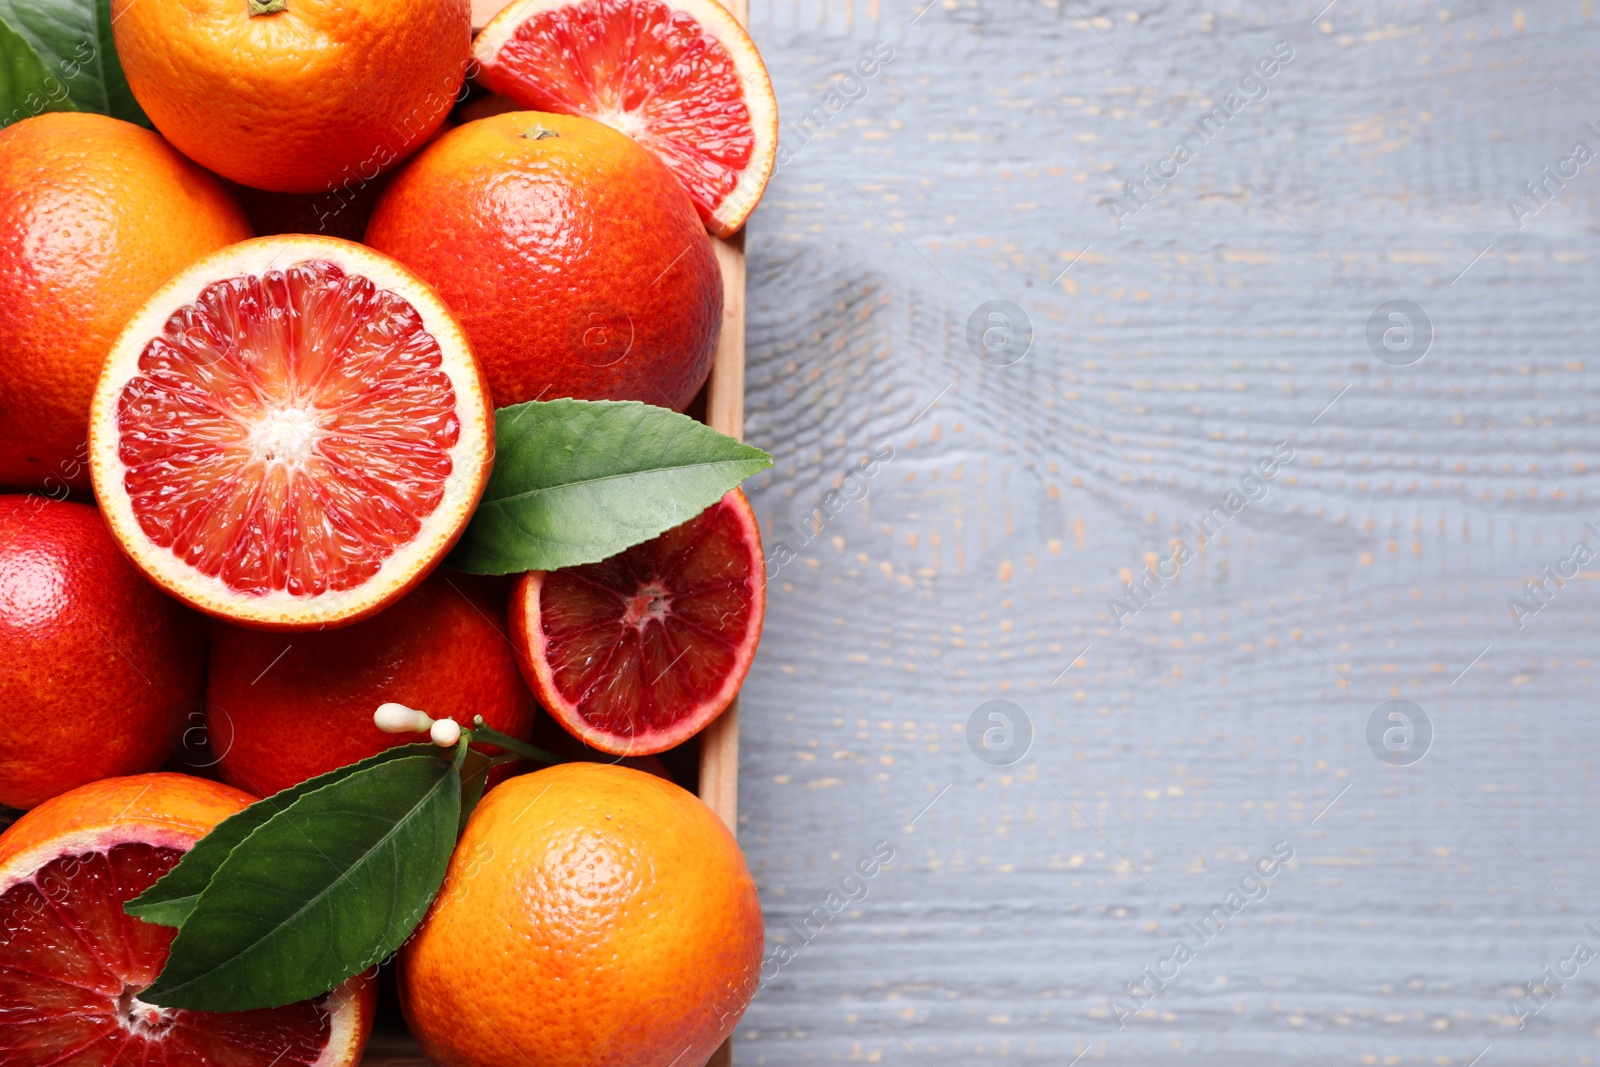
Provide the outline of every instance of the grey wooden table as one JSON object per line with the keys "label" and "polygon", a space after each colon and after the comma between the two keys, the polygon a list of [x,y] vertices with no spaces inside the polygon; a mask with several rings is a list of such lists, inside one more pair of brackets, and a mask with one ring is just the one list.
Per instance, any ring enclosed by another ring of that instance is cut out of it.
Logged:
{"label": "grey wooden table", "polygon": [[756,0],[752,24],[781,94],[786,160],[750,227],[749,438],[778,457],[752,493],[775,569],[762,651],[743,696],[741,840],[760,882],[769,926],[767,978],[735,1039],[739,1064],[918,1063],[1589,1064],[1600,1054],[1600,855],[1597,839],[1596,613],[1600,559],[1593,293],[1600,278],[1600,31],[1591,0],[1232,1]]}

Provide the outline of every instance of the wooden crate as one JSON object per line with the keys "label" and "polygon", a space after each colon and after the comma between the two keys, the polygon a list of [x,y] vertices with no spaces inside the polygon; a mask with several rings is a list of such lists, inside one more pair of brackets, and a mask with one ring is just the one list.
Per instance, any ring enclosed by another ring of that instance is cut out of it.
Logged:
{"label": "wooden crate", "polygon": [[[705,396],[705,421],[718,431],[742,438],[744,404],[745,338],[745,263],[743,231],[728,240],[712,239],[724,284],[724,308],[720,342]],[[737,835],[738,751],[738,699],[699,736],[699,795]],[[411,1039],[391,1034],[376,1034],[363,1061],[364,1067],[425,1067],[426,1062]],[[474,26],[481,26],[505,5],[503,0],[473,0]],[[710,1060],[706,1067],[731,1067],[731,1039]],[[722,0],[742,22],[748,22],[748,4],[743,0]]]}

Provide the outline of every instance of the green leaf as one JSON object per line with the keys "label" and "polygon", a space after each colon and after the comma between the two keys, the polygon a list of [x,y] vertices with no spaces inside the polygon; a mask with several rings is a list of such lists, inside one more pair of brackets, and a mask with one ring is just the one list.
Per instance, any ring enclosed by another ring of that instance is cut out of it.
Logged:
{"label": "green leaf", "polygon": [[749,476],[772,465],[772,457],[681,414],[636,402],[558,400],[505,407],[496,412],[496,462],[482,501],[448,564],[474,573],[497,574],[549,569],[601,561],[693,518]]}
{"label": "green leaf", "polygon": [[100,44],[97,55],[100,68],[99,79],[106,97],[107,113],[111,116],[148,127],[152,124],[137,101],[128,83],[115,47],[110,8],[111,0],[94,0],[96,26]]}
{"label": "green leaf", "polygon": [[49,70],[33,46],[4,22],[0,20],[0,127],[47,110],[73,110],[70,101],[66,100],[59,82],[53,81]]}
{"label": "green leaf", "polygon": [[125,913],[154,924],[182,927],[200,896],[234,848],[257,828],[307,794],[373,766],[390,760],[420,755],[437,755],[438,750],[429,743],[391,747],[379,754],[313,778],[255,803],[221,822],[182,857],[177,865],[142,894],[124,904]]}
{"label": "green leaf", "polygon": [[47,110],[79,110],[100,113],[148,126],[149,122],[129,88],[114,46],[111,24],[110,0],[0,0],[0,19],[32,47],[54,81],[48,85],[62,100],[50,107],[36,107],[32,102],[11,102],[0,114],[7,123]]}
{"label": "green leaf", "polygon": [[321,995],[348,978],[372,967],[398,948],[422,918],[441,885],[457,838],[462,789],[458,767],[437,755],[417,754],[384,761],[305,794],[257,827],[227,855],[175,938],[165,969],[139,999],[151,1004],[205,1011],[238,1011],[279,1006]]}

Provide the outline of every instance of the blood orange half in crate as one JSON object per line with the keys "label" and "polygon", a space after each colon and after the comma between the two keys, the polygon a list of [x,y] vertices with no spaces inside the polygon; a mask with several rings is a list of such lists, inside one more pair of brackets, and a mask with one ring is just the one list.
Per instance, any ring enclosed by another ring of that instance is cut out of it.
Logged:
{"label": "blood orange half in crate", "polygon": [[349,622],[375,613],[421,580],[459,537],[481,494],[492,460],[492,417],[484,378],[461,327],[432,289],[396,262],[353,242],[307,235],[246,240],[202,260],[169,282],[134,316],[107,358],[91,412],[90,449],[93,482],[108,524],[133,561],[156,583],[203,611],[251,625],[298,630]]}
{"label": "blood orange half in crate", "polygon": [[592,747],[613,754],[644,756],[673,748],[701,730],[731,704],[755,656],[765,609],[765,567],[756,520],[742,492],[734,489],[701,515],[647,542],[599,563],[526,574],[513,594],[510,622],[523,671],[542,704],[571,734]]}
{"label": "blood orange half in crate", "polygon": [[255,799],[229,786],[176,774],[150,774],[102,780],[60,795],[24,815],[0,837],[0,1045],[0,1062],[11,1067],[216,1064],[244,1067],[332,1067],[357,1063],[372,1023],[375,997],[372,980],[355,977],[321,998],[274,1009],[216,1014],[157,1007],[138,998],[164,966],[176,930],[124,915],[123,906],[165,874],[202,835]]}
{"label": "blood orange half in crate", "polygon": [[774,168],[778,139],[777,107],[769,75],[750,37],[728,10],[712,0],[513,0],[479,34],[473,46],[482,84],[527,109],[584,116],[606,123],[654,151],[682,182],[710,231],[725,237],[738,230],[758,202]]}

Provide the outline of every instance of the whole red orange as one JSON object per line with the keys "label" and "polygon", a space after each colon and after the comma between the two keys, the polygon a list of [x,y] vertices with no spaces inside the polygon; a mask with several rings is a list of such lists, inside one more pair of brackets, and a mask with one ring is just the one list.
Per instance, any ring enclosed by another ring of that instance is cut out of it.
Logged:
{"label": "whole red orange", "polygon": [[468,0],[396,3],[380,0],[193,0],[147,3],[138,0],[111,0],[110,23],[130,89],[157,128],[189,157],[227,178],[255,188],[302,194],[355,190],[416,149],[445,121],[470,66],[471,12]]}
{"label": "whole red orange", "polygon": [[0,805],[28,809],[58,794],[101,778],[157,770],[173,751],[188,715],[198,709],[203,684],[206,642],[204,620],[148,584],[120,551],[94,507],[33,496],[0,496]]}
{"label": "whole red orange", "polygon": [[0,410],[0,486],[12,488],[89,488],[86,437],[89,407],[105,356],[132,313],[170,277],[205,254],[252,236],[246,216],[220,181],[182,156],[157,133],[102,115],[51,112],[0,130]]}
{"label": "whole red orange", "polygon": [[497,407],[542,398],[634,400],[681,410],[692,400],[710,372],[723,313],[720,274],[709,239],[683,186],[661,162],[627,136],[591,119],[532,112],[510,112],[470,122],[439,137],[398,174],[380,199],[366,233],[367,243],[401,261],[435,287],[461,320],[482,363]]}
{"label": "whole red orange", "polygon": [[516,778],[489,792],[467,822],[439,895],[398,959],[402,1010],[430,1063],[452,1067],[679,1067],[705,1064],[738,1023],[760,981],[764,926],[755,883],[732,833],[706,804],[680,787],[632,769],[573,762]]}
{"label": "whole red orange", "polygon": [[436,572],[392,607],[367,620],[340,629],[288,634],[217,624],[206,691],[209,739],[225,779],[262,797],[396,745],[426,740],[425,735],[390,735],[377,730],[372,715],[381,703],[396,702],[469,726],[476,714],[497,730],[525,740],[530,734],[535,705],[520,676],[506,632],[506,596],[501,584],[456,573]]}

